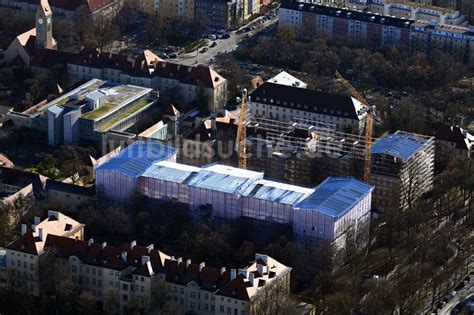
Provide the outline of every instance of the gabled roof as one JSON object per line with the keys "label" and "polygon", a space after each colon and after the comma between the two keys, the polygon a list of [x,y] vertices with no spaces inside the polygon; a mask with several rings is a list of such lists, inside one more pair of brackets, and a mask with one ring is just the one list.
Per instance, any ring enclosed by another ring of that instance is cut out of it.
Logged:
{"label": "gabled roof", "polygon": [[439,140],[447,141],[452,142],[456,144],[456,149],[467,150],[471,150],[474,144],[474,136],[472,135],[466,130],[458,126],[444,126],[437,131],[435,137]]}
{"label": "gabled roof", "polygon": [[28,172],[21,170],[2,166],[0,169],[0,182],[10,185],[18,187],[25,187],[30,184],[34,185],[33,186],[33,191],[36,193],[42,192],[45,190],[46,182],[48,178],[39,174],[35,173]]}
{"label": "gabled roof", "polygon": [[406,161],[420,150],[426,142],[426,139],[418,135],[400,132],[393,134],[388,134],[378,139],[374,143],[371,148],[371,154],[386,154],[400,159],[405,162]]}
{"label": "gabled roof", "polygon": [[327,215],[337,218],[341,217],[350,210],[363,198],[373,190],[374,186],[352,178],[340,178],[328,177],[325,181],[315,188],[314,192],[295,207],[298,209],[319,211]]}
{"label": "gabled roof", "polygon": [[95,171],[101,171],[105,170],[112,171],[116,171],[133,177],[137,177],[141,175],[152,165],[157,162],[171,159],[176,154],[176,150],[169,146],[160,143],[156,141],[150,142],[137,141],[126,148],[121,150],[118,155],[105,162],[97,167]]}
{"label": "gabled roof", "polygon": [[[75,11],[79,9],[83,10],[88,13],[93,13],[101,9],[106,6],[111,4],[115,2],[114,0],[50,0],[49,5],[63,10],[70,11]],[[20,0],[20,1],[38,5],[46,0]]]}
{"label": "gabled roof", "polygon": [[318,91],[273,83],[269,82],[265,82],[250,94],[251,102],[267,104],[273,106],[293,109],[303,111],[312,112],[324,115],[353,119],[361,119],[362,115],[358,116],[358,112],[362,109],[362,104],[353,97]]}
{"label": "gabled roof", "polygon": [[40,0],[39,7],[42,11],[44,15],[48,15],[52,14],[52,13],[48,0]]}
{"label": "gabled roof", "polygon": [[179,115],[180,113],[173,104],[169,105],[166,109],[165,108],[164,115],[172,116],[174,117]]}
{"label": "gabled roof", "polygon": [[[46,242],[49,236],[60,236],[69,240],[68,236],[74,234],[77,230],[82,229],[84,225],[61,213],[54,211],[48,211],[48,217],[35,226],[34,230],[32,229],[27,229],[26,233],[22,235],[17,239],[6,246],[9,249],[23,252],[37,255],[42,253]],[[39,230],[42,229],[43,237],[41,240]]]}

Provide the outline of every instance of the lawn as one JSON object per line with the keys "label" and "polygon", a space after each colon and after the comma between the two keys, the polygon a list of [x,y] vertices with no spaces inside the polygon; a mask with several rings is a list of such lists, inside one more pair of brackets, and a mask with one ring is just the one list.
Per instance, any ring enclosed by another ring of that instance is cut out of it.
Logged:
{"label": "lawn", "polygon": [[90,112],[84,115],[83,118],[88,119],[92,119],[94,120],[104,115],[116,107],[116,105],[108,103],[106,103],[97,109]]}
{"label": "lawn", "polygon": [[118,116],[98,128],[98,130],[103,131],[107,130],[108,129],[120,121],[135,113],[149,104],[149,101],[145,100],[137,104]]}

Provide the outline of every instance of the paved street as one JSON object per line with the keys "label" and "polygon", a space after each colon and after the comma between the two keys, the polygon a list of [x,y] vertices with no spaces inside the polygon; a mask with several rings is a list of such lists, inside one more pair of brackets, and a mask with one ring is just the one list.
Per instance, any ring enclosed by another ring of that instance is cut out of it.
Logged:
{"label": "paved street", "polygon": [[[229,32],[230,38],[226,39],[220,39],[216,40],[217,46],[212,48],[208,47],[207,51],[203,53],[199,52],[203,49],[201,48],[197,51],[186,54],[181,55],[176,59],[173,61],[184,65],[193,65],[197,64],[212,65],[214,60],[215,56],[233,51],[238,47],[238,44],[248,36],[252,36],[256,34],[256,31],[254,31],[238,34],[234,31],[230,33]],[[278,20],[278,18],[274,18],[260,25],[264,29],[270,27],[275,24]],[[252,24],[250,23],[245,26]]]}

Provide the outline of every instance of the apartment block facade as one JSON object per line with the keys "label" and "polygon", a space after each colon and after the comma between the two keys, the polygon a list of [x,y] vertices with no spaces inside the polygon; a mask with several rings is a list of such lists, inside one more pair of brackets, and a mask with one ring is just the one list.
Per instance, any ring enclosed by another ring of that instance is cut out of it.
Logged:
{"label": "apartment block facade", "polygon": [[48,216],[45,220],[41,221],[39,217],[34,217],[34,223],[30,228],[25,224],[21,224],[21,237],[6,246],[6,263],[3,277],[6,281],[0,283],[6,288],[36,296],[40,296],[40,287],[39,282],[40,272],[39,268],[40,260],[40,256],[44,253],[46,240],[49,235],[59,235],[64,238],[81,241],[84,236],[84,225],[70,218],[59,212],[53,211],[48,211]]}
{"label": "apartment block facade", "polygon": [[237,1],[219,0],[195,0],[195,18],[203,21],[210,27],[218,28],[229,29],[237,18],[238,11],[241,10]]}
{"label": "apartment block facade", "polygon": [[468,23],[464,16],[454,7],[446,7],[436,6],[428,3],[402,0],[346,0],[346,7],[350,9],[367,11],[376,14],[419,21],[434,21],[441,24],[460,25],[466,26]]}
{"label": "apartment block facade", "polygon": [[316,37],[325,38],[339,42],[352,47],[382,47],[386,45],[394,45],[411,49],[415,51],[423,51],[429,53],[434,50],[439,50],[463,62],[474,63],[474,28],[451,24],[442,24],[435,21],[414,20],[403,17],[398,18],[369,12],[364,12],[330,6],[290,1],[283,3],[279,12],[280,26],[289,26],[298,36],[307,38]]}
{"label": "apartment block facade", "polygon": [[[83,226],[59,213],[49,212],[49,218],[30,230],[23,226],[21,236],[6,247],[6,285],[11,286],[13,278],[7,275],[17,275],[26,281],[25,285],[10,287],[15,290],[40,297],[41,292],[39,273],[42,264],[41,255],[53,248],[67,264],[69,281],[83,291],[88,291],[106,308],[110,302],[121,312],[126,312],[129,305],[137,303],[142,310],[149,310],[154,296],[161,295],[178,306],[183,312],[192,312],[196,314],[236,314],[241,315],[256,314],[262,299],[273,290],[278,290],[278,294],[289,294],[291,269],[266,255],[256,254],[255,259],[242,269],[213,268],[206,266],[205,262],[197,263],[167,255],[151,246],[139,246],[135,241],[116,247],[104,243],[95,243],[93,239],[84,242],[82,231]],[[68,233],[62,233],[62,228],[70,228]]]}
{"label": "apartment block facade", "polygon": [[289,1],[283,3],[279,11],[279,25],[289,27],[299,36],[308,38],[315,37],[325,38],[344,43],[350,46],[358,47],[370,45],[378,47],[382,47],[389,44],[400,46],[409,46],[410,36],[410,26],[413,21],[340,8],[332,6],[328,6],[302,2]]}

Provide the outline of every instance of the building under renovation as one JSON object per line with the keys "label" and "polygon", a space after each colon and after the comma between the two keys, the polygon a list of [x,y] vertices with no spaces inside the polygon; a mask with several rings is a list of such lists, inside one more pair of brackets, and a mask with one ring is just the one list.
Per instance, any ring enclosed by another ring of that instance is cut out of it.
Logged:
{"label": "building under renovation", "polygon": [[201,168],[175,163],[175,150],[158,143],[150,143],[137,142],[122,150],[120,154],[97,168],[96,186],[107,196],[116,199],[125,199],[131,197],[137,192],[150,198],[176,201],[189,205],[191,210],[209,209],[215,218],[232,219],[247,217],[267,222],[292,224],[294,233],[298,235],[334,240],[339,238],[352,226],[358,226],[360,222],[366,222],[370,215],[373,186],[351,178],[328,178],[316,188],[307,188],[264,179],[264,173],[217,164],[208,165]]}
{"label": "building under renovation", "polygon": [[337,131],[335,124],[299,119],[293,121],[285,122],[250,116],[247,122],[248,145],[247,150],[250,157],[248,161],[249,168],[256,170],[264,170],[267,177],[282,180],[286,182],[310,187],[322,182],[326,178],[330,176],[350,176],[362,179],[365,154],[366,150],[364,136]]}
{"label": "building under renovation", "polygon": [[385,209],[408,208],[423,194],[433,188],[434,168],[434,160],[435,148],[434,137],[431,137],[397,131],[396,133],[386,135],[380,138],[373,144],[371,152],[371,182],[375,185],[374,196],[374,205],[381,210]]}

